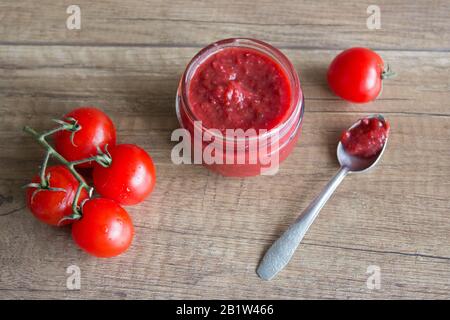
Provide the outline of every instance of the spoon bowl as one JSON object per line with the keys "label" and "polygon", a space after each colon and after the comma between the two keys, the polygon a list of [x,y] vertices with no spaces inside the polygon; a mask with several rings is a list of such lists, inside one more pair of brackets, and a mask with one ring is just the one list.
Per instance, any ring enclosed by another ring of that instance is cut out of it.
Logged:
{"label": "spoon bowl", "polygon": [[[367,158],[359,157],[348,154],[340,141],[339,142],[337,148],[337,156],[339,163],[341,167],[345,167],[352,173],[360,173],[365,172],[369,170],[375,166],[381,158],[383,154],[386,147],[388,141],[389,135],[388,135],[382,148],[377,154],[371,157]],[[377,118],[385,124],[385,118],[380,114],[375,114],[367,117],[368,118]],[[359,120],[351,126],[348,130],[352,129],[360,124],[361,120]]]}

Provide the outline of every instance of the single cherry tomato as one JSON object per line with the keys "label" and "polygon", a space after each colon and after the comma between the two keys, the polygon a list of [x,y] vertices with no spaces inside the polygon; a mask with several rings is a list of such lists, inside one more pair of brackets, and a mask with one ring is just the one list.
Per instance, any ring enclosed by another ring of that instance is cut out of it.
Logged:
{"label": "single cherry tomato", "polygon": [[389,68],[385,71],[385,66],[383,60],[378,54],[371,50],[366,48],[355,47],[346,50],[337,55],[331,63],[329,67],[327,76],[329,85],[331,89],[335,94],[348,101],[356,103],[365,103],[376,99],[380,94],[382,87],[382,79],[395,75]]}
{"label": "single cherry tomato", "polygon": [[[55,148],[66,160],[73,161],[85,159],[98,154],[98,147],[104,152],[105,146],[112,147],[116,144],[116,131],[112,120],[102,111],[93,107],[80,107],[70,112],[64,116],[62,120],[70,122],[73,118],[77,123],[80,129],[74,133],[66,130],[57,132],[54,136]],[[93,161],[81,164],[78,167],[92,167]]]}
{"label": "single cherry tomato", "polygon": [[111,257],[119,255],[128,249],[133,239],[134,231],[131,219],[126,210],[112,200],[103,198],[96,198],[87,201],[83,204],[82,211],[82,217],[74,222],[72,226],[72,237],[79,247],[90,254],[97,257]]}
{"label": "single cherry tomato", "polygon": [[128,144],[120,144],[109,150],[112,160],[110,167],[104,167],[96,163],[93,170],[93,181],[95,188],[99,194],[106,198],[112,199],[122,205],[131,205],[136,204],[144,200],[152,191],[154,187],[156,178],[155,173],[155,168],[151,157],[142,149],[136,145]]}
{"label": "single cherry tomato", "polygon": [[382,149],[388,137],[390,128],[389,122],[380,120],[381,119],[375,117],[373,118],[365,118],[360,120],[359,124],[343,133],[341,138],[341,142],[345,150],[350,154],[358,157],[369,158],[379,153]]}
{"label": "single cherry tomato", "polygon": [[[26,198],[27,206],[35,217],[41,221],[54,226],[65,225],[71,223],[71,220],[65,220],[58,224],[63,218],[72,214],[72,206],[79,183],[69,170],[64,165],[51,166],[47,168],[45,174],[48,179],[48,189],[40,189],[33,187],[28,187],[26,194]],[[88,192],[83,188],[79,198],[78,205],[84,200],[88,198]],[[39,175],[33,178],[32,182],[38,184],[41,182]]]}

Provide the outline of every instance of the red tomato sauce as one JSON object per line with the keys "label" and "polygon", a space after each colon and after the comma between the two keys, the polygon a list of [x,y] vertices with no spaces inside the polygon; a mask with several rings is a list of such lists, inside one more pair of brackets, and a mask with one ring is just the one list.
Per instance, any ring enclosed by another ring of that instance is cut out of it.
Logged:
{"label": "red tomato sauce", "polygon": [[291,89],[288,76],[278,63],[269,56],[249,48],[232,47],[223,49],[212,55],[199,65],[192,78],[188,90],[188,99],[194,115],[203,122],[203,127],[218,129],[222,131],[226,129],[270,129],[275,127],[286,119],[291,103]]}
{"label": "red tomato sauce", "polygon": [[341,138],[341,142],[344,148],[350,155],[367,158],[371,157],[379,153],[382,149],[388,136],[390,127],[389,123],[385,120],[384,122],[377,118],[363,118],[358,125],[351,129],[344,132]]}

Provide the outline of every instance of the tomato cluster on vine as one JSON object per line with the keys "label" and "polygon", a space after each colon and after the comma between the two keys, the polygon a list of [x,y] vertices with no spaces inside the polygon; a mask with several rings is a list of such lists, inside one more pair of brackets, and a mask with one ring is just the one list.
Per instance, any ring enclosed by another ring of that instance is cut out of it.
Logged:
{"label": "tomato cluster on vine", "polygon": [[[154,189],[156,178],[153,160],[145,150],[134,144],[116,144],[116,130],[113,122],[105,113],[95,107],[80,107],[66,114],[62,119],[55,120],[60,126],[41,134],[28,127],[23,129],[32,135],[47,151],[39,174],[27,185],[26,198],[27,206],[37,219],[52,226],[72,225],[72,237],[79,247],[90,254],[99,257],[112,257],[123,253],[131,244],[134,234],[134,230],[131,218],[123,206],[138,204],[146,199]],[[61,164],[49,166],[48,163],[51,158],[58,160]],[[48,136],[53,136],[54,146],[47,141]],[[87,182],[88,175],[92,178],[93,188]]]}

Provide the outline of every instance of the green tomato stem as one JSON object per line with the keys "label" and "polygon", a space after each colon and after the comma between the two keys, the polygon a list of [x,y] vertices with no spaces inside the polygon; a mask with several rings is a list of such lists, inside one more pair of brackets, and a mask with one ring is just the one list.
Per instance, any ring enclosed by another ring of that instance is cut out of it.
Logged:
{"label": "green tomato stem", "polygon": [[47,151],[41,167],[40,175],[41,185],[43,188],[47,188],[48,186],[48,182],[45,176],[45,174],[49,158],[50,158],[51,152]]}
{"label": "green tomato stem", "polygon": [[52,156],[56,158],[61,163],[66,166],[79,183],[78,188],[76,192],[72,206],[73,215],[69,217],[80,218],[81,216],[80,210],[78,206],[79,199],[83,188],[87,190],[90,198],[92,193],[93,188],[88,185],[84,180],[80,174],[75,170],[75,165],[91,161],[97,161],[98,156],[94,156],[86,159],[69,162],[60,154],[47,142],[45,138],[50,135],[63,130],[69,130],[66,126],[62,125],[62,126],[40,134],[30,127],[26,126],[22,129],[29,134],[40,144],[47,150],[41,169],[40,175],[42,188],[49,188],[47,179],[46,181],[45,173],[49,158]]}
{"label": "green tomato stem", "polygon": [[53,135],[53,134],[58,132],[61,131],[66,130],[64,126],[60,126],[60,127],[55,128],[41,134],[40,137],[45,138],[48,136]]}
{"label": "green tomato stem", "polygon": [[91,161],[95,161],[97,158],[98,157],[95,156],[91,157],[84,159],[73,161],[69,163],[73,166],[76,166],[80,164],[86,163]]}
{"label": "green tomato stem", "polygon": [[89,188],[86,183],[82,182],[80,182],[75,195],[73,204],[72,205],[72,210],[74,215],[80,215],[80,212],[78,208],[78,202],[83,188],[87,188],[88,191],[89,189]]}
{"label": "green tomato stem", "polygon": [[392,78],[396,76],[396,73],[393,71],[392,70],[389,64],[387,64],[387,66],[383,71],[381,75],[381,79],[383,79],[383,80]]}

